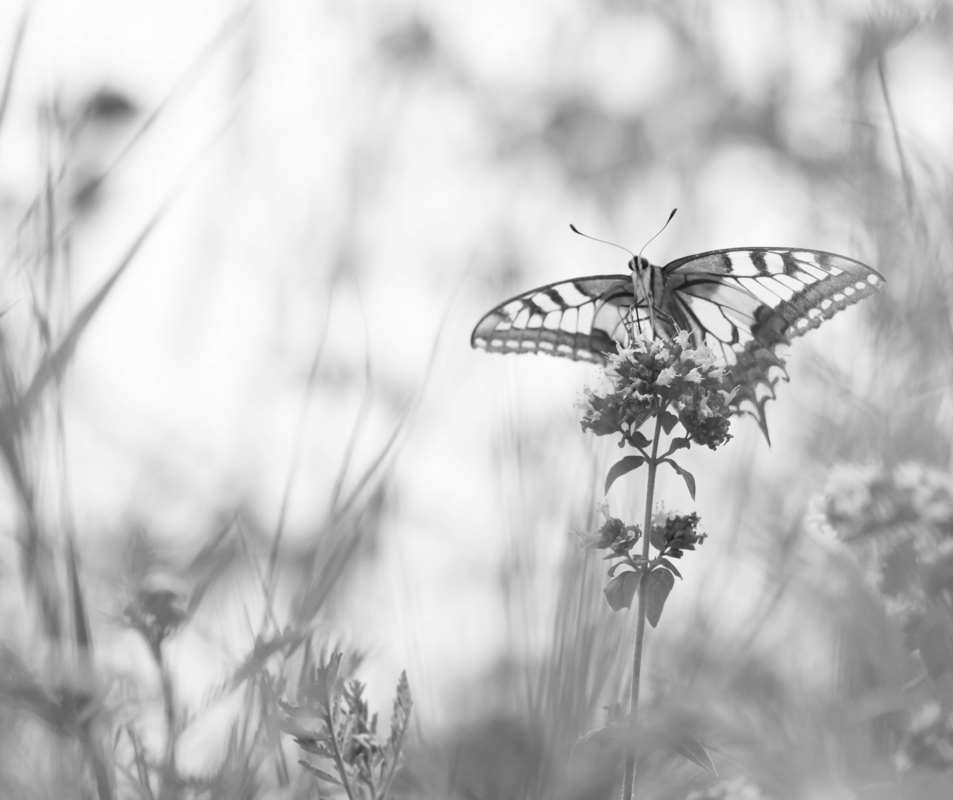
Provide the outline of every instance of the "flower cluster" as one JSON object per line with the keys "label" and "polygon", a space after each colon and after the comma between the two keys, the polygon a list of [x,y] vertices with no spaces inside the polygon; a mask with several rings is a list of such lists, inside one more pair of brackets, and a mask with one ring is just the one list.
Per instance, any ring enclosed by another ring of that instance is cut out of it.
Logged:
{"label": "flower cluster", "polygon": [[662,523],[654,523],[652,544],[660,551],[673,558],[680,558],[685,550],[693,551],[697,545],[702,544],[707,537],[706,533],[698,533],[697,529],[700,521],[696,512],[686,515],[677,515],[669,517]]}
{"label": "flower cluster", "polygon": [[[699,518],[696,512],[686,515],[666,515],[664,510],[653,518],[651,544],[659,553],[671,558],[680,558],[686,550],[692,551],[707,538],[707,534],[698,532]],[[639,525],[626,525],[623,520],[612,516],[607,503],[603,503],[598,506],[605,519],[604,524],[595,532],[576,532],[581,541],[581,549],[612,551],[608,558],[617,557],[626,558],[643,534]]]}
{"label": "flower cluster", "polygon": [[603,503],[598,506],[606,521],[597,532],[592,533],[588,532],[576,532],[581,541],[581,548],[585,550],[597,550],[608,549],[616,555],[625,557],[641,537],[641,528],[637,526],[626,526],[623,520],[611,516],[608,505]]}
{"label": "flower cluster", "polygon": [[636,446],[644,440],[636,432],[647,420],[672,409],[688,433],[688,438],[714,449],[731,438],[728,432],[731,400],[735,394],[724,389],[725,370],[708,347],[691,348],[690,332],[681,331],[668,342],[644,335],[636,336],[629,347],[609,356],[604,376],[608,385],[602,394],[586,389],[586,397],[580,405],[584,412],[582,428],[598,435],[622,434],[620,445],[628,444]]}

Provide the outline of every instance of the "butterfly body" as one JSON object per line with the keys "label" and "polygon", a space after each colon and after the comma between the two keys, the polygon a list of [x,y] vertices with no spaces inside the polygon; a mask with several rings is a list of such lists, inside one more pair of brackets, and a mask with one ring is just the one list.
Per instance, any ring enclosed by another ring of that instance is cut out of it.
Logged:
{"label": "butterfly body", "polygon": [[774,386],[786,373],[776,348],[816,327],[839,311],[878,291],[884,281],[878,272],[858,261],[830,252],[791,248],[765,247],[716,250],[678,259],[662,267],[634,258],[629,262],[630,274],[586,277],[553,283],[518,295],[495,307],[478,322],[471,337],[471,346],[492,352],[537,353],[600,363],[634,332],[670,339],[678,329],[690,331],[696,346],[705,344],[726,361],[732,386],[738,388],[733,403],[737,409],[754,415],[767,437],[764,404],[775,396]]}

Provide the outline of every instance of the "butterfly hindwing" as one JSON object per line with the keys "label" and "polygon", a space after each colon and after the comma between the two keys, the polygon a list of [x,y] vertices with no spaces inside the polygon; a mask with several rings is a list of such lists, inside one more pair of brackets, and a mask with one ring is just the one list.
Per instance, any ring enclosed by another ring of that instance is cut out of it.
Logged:
{"label": "butterfly hindwing", "polygon": [[707,345],[723,355],[730,368],[732,382],[738,389],[734,405],[755,416],[767,437],[764,404],[775,397],[774,387],[780,379],[787,379],[784,363],[775,349],[821,324],[839,311],[876,292],[884,282],[879,273],[860,262],[833,253],[785,248],[741,248],[708,252],[672,261],[661,270],[670,312],[680,326],[703,331]]}

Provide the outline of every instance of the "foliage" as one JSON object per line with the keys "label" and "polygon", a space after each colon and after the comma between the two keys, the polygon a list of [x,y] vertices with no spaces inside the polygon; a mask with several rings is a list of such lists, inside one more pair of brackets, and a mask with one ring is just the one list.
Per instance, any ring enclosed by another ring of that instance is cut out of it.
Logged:
{"label": "foliage", "polygon": [[282,702],[281,707],[288,715],[281,728],[292,735],[300,749],[325,761],[336,775],[305,760],[298,761],[321,782],[342,787],[349,799],[387,800],[399,766],[410,719],[412,701],[406,673],[402,673],[397,688],[390,733],[385,741],[377,736],[377,715],[369,716],[367,702],[363,699],[364,685],[354,680],[347,680],[340,674],[342,653],[337,652],[315,668],[310,681],[298,687],[298,704]]}

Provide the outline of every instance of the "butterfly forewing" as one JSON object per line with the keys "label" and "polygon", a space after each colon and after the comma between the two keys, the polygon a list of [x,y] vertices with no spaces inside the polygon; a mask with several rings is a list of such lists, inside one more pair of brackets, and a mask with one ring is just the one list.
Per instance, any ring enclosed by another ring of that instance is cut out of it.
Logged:
{"label": "butterfly forewing", "polygon": [[493,352],[535,352],[586,361],[605,361],[605,353],[615,351],[617,343],[624,343],[627,338],[625,316],[640,305],[636,303],[631,276],[608,275],[557,282],[513,297],[486,314],[476,326],[471,337],[471,345]]}
{"label": "butterfly forewing", "polygon": [[[732,405],[755,416],[767,438],[764,407],[779,379],[788,377],[775,348],[816,327],[844,308],[876,292],[883,283],[882,275],[860,262],[830,252],[768,247],[717,250],[681,258],[660,268],[645,264],[643,275],[649,275],[655,301],[651,316],[655,336],[670,337],[676,328],[690,330],[697,345],[703,342],[724,358],[737,391]],[[517,296],[490,311],[477,325],[470,340],[473,346],[496,352],[541,352],[577,360],[604,361],[606,354],[627,341],[627,319],[641,332],[651,330],[648,300],[637,279],[634,292],[632,276],[610,275],[559,282]]]}

